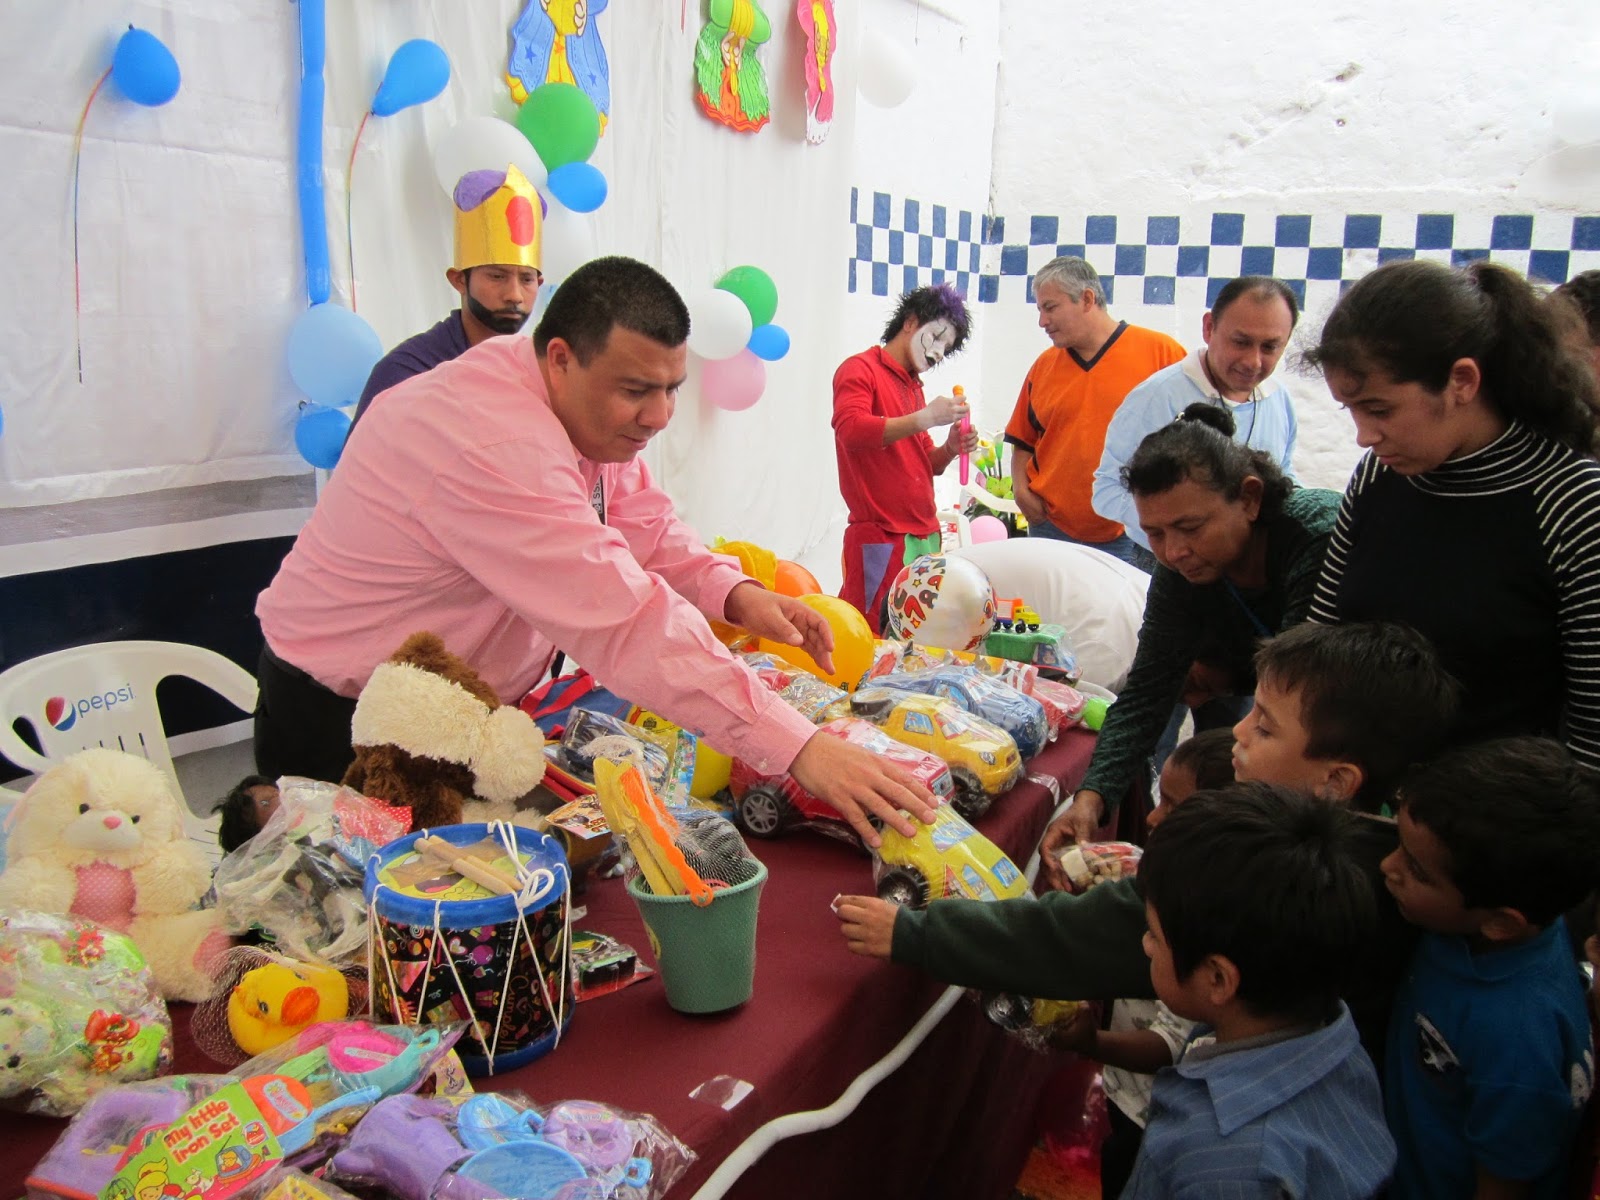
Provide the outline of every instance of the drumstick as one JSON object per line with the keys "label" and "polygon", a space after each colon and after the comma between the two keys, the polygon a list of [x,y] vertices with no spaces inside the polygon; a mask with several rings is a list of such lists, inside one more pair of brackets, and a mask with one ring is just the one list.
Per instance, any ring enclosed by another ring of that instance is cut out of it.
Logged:
{"label": "drumstick", "polygon": [[463,852],[455,845],[436,835],[420,838],[415,844],[416,848],[443,861],[451,870],[497,894],[515,894],[519,889],[519,885],[515,880],[487,864],[482,860]]}

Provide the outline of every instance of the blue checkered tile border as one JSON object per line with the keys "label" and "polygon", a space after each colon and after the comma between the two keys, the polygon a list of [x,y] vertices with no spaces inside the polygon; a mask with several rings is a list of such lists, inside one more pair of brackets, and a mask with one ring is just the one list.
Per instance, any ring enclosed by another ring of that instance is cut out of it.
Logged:
{"label": "blue checkered tile border", "polygon": [[981,303],[1032,301],[1033,272],[1056,255],[1082,255],[1099,271],[1110,300],[1126,304],[1208,306],[1229,279],[1245,274],[1272,275],[1290,284],[1306,307],[1332,304],[1342,288],[1375,266],[1391,260],[1420,258],[1456,264],[1492,258],[1546,283],[1559,283],[1584,270],[1600,268],[1600,216],[1545,213],[1488,215],[1437,213],[1284,214],[1262,210],[1188,212],[1171,215],[1032,216],[1020,221],[852,188],[850,217],[856,239],[848,277],[849,290],[887,296],[930,283],[949,282]]}

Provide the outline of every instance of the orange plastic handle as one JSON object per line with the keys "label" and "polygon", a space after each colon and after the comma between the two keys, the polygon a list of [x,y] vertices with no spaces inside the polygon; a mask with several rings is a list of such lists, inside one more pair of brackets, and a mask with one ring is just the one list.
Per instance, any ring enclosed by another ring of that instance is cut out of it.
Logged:
{"label": "orange plastic handle", "polygon": [[712,890],[689,864],[662,823],[668,818],[657,809],[658,802],[638,767],[630,767],[621,778],[624,795],[639,817],[645,832],[653,843],[659,859],[679,876],[685,891],[696,906],[704,907],[712,902]]}

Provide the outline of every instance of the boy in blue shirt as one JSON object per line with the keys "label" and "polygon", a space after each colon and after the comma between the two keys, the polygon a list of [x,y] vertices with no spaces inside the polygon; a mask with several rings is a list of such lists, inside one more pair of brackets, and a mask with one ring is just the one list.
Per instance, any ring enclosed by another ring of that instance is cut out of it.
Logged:
{"label": "boy in blue shirt", "polygon": [[1519,737],[1462,748],[1418,769],[1402,786],[1398,819],[1400,847],[1383,862],[1386,883],[1405,918],[1425,931],[1395,1002],[1387,1046],[1386,1107],[1400,1156],[1391,1195],[1397,1200],[1468,1197],[1562,1197],[1573,1143],[1594,1078],[1594,1059],[1583,986],[1561,916],[1594,889],[1600,857],[1600,774],[1577,763],[1561,745],[1548,739]]}
{"label": "boy in blue shirt", "polygon": [[1146,948],[1155,993],[1173,1012],[1199,1024],[1180,1059],[1155,1077],[1146,1132],[1124,1199],[1321,1197],[1360,1200],[1379,1194],[1394,1167],[1395,1145],[1384,1125],[1377,1076],[1340,994],[1346,975],[1359,967],[1375,926],[1377,896],[1358,855],[1355,815],[1280,786],[1238,782],[1228,788],[1198,793],[1169,815],[1151,835],[1138,875],[1147,910]]}

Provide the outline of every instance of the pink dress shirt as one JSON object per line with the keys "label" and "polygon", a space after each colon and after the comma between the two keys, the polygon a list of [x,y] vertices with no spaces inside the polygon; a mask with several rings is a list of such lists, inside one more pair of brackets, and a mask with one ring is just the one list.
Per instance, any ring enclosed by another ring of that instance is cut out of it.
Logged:
{"label": "pink dress shirt", "polygon": [[[357,426],[310,519],[256,609],[271,651],[342,696],[355,697],[373,670],[414,631],[433,630],[508,703],[539,680],[559,646],[616,693],[706,736],[711,744],[769,774],[785,770],[815,728],[763,685],[711,635],[706,617],[722,618],[727,594],[745,578],[729,559],[709,553],[640,463],[596,464],[581,457],[552,411],[529,337],[497,337],[390,390]],[[597,484],[604,490],[604,525],[591,501]]]}

